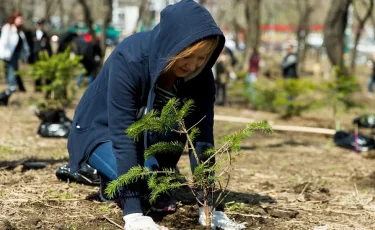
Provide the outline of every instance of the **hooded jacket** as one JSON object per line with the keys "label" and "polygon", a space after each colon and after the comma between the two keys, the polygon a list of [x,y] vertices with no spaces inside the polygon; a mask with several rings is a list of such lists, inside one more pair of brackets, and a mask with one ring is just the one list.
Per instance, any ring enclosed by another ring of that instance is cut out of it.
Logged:
{"label": "hooded jacket", "polygon": [[202,70],[194,76],[186,81],[182,95],[186,98],[195,100],[195,108],[189,119],[190,124],[194,124],[204,117],[203,121],[199,125],[201,134],[196,140],[197,145],[204,143],[213,144],[213,113],[215,97],[215,91],[214,80],[211,69],[223,47],[225,40],[223,35],[210,14],[205,8],[192,0],[183,0],[175,4],[167,6],[161,13],[160,23],[151,31],[135,34],[127,38],[118,45],[108,58],[96,80],[89,86],[80,101],[75,111],[72,128],[68,140],[71,173],[77,171],[82,163],[88,159],[89,155],[98,144],[108,141],[112,141],[117,164],[117,171],[118,175],[124,174],[132,167],[142,162],[143,153],[139,152],[139,143],[135,143],[133,139],[126,135],[125,130],[138,119],[142,108],[146,107],[146,112],[152,110],[155,97],[154,90],[158,77],[170,58],[175,56],[185,48],[194,43],[208,36],[218,36],[219,41],[217,47]]}

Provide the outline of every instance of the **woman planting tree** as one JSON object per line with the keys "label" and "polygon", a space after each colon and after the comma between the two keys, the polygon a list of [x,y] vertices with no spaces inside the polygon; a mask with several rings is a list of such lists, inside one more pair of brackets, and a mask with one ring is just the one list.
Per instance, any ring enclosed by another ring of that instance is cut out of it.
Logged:
{"label": "woman planting tree", "polygon": [[[107,60],[96,80],[88,87],[76,109],[68,142],[71,172],[76,172],[84,162],[98,170],[101,175],[101,185],[99,193],[102,199],[105,199],[104,189],[109,182],[128,172],[133,166],[142,165],[152,168],[165,167],[175,168],[181,152],[170,155],[157,155],[144,161],[144,151],[155,142],[163,140],[180,140],[184,136],[167,133],[163,135],[147,132],[143,141],[136,142],[124,132],[127,128],[151,110],[161,110],[171,97],[179,98],[182,102],[192,98],[195,102],[194,113],[190,114],[186,119],[187,126],[192,126],[198,123],[201,133],[195,140],[195,146],[198,153],[213,146],[213,110],[215,99],[215,86],[211,68],[218,57],[223,47],[225,38],[208,11],[200,5],[192,0],[183,0],[167,7],[161,12],[161,22],[151,31],[132,35],[119,44]],[[140,197],[145,191],[141,189],[141,184],[137,182],[119,190],[119,196],[123,212],[126,230],[143,229],[162,229],[151,218],[142,214]],[[160,198],[154,205],[154,209],[165,211],[175,211],[176,205],[171,197],[165,196]],[[225,228],[236,225],[232,222],[221,212],[215,212],[213,222],[215,226]],[[196,164],[195,158],[191,158],[192,169]]]}

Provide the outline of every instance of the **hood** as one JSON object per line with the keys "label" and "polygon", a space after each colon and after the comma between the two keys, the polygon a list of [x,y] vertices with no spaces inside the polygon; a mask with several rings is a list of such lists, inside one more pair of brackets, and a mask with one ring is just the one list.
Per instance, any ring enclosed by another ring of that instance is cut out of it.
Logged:
{"label": "hood", "polygon": [[183,49],[204,38],[210,36],[218,36],[219,41],[217,46],[204,68],[212,68],[224,46],[225,39],[223,34],[208,11],[204,7],[192,0],[183,0],[175,4],[170,5],[163,9],[160,16],[160,22],[152,31],[151,47],[149,59],[149,69],[152,82],[154,83],[170,59],[180,53]]}

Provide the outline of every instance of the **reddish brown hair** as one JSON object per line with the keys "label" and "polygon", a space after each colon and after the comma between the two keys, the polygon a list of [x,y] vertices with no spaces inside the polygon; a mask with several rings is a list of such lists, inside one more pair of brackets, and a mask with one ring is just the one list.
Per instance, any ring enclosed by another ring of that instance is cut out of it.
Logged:
{"label": "reddish brown hair", "polygon": [[7,23],[10,24],[14,24],[16,18],[20,16],[22,17],[22,14],[18,12],[14,12],[10,17]]}
{"label": "reddish brown hair", "polygon": [[211,36],[213,37],[204,38],[204,39],[197,42],[186,48],[174,57],[170,58],[168,65],[163,69],[162,73],[164,73],[168,72],[176,61],[183,58],[188,56],[196,50],[201,48],[205,46],[205,50],[209,56],[211,55],[216,48],[218,44],[218,38],[215,36]]}

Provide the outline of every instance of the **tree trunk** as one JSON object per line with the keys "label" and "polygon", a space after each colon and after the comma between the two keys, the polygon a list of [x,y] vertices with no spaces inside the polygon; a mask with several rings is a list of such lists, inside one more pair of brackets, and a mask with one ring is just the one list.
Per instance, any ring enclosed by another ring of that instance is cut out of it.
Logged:
{"label": "tree trunk", "polygon": [[366,4],[366,8],[367,10],[365,15],[362,19],[359,15],[358,9],[355,7],[355,3],[353,3],[354,12],[358,23],[357,32],[356,30],[354,45],[351,54],[350,73],[351,74],[355,74],[356,61],[357,55],[357,48],[360,38],[361,38],[362,30],[363,29],[366,22],[371,16],[372,10],[373,10],[374,0],[368,0],[370,1],[370,5],[368,8]]}
{"label": "tree trunk", "polygon": [[93,39],[95,39],[95,34],[93,26],[93,22],[94,22],[92,17],[91,10],[88,5],[86,1],[87,0],[78,0],[81,5],[83,9],[85,21],[85,23],[89,30],[89,34],[91,34]]}
{"label": "tree trunk", "polygon": [[136,25],[136,27],[134,28],[139,29],[141,24],[142,20],[144,20],[145,16],[145,12],[147,7],[148,1],[149,0],[141,0],[139,7],[138,13],[138,17]]}
{"label": "tree trunk", "polygon": [[74,22],[75,9],[78,3],[77,2],[73,2],[72,5],[72,7],[68,10],[70,10],[68,15],[67,26],[68,26]]}
{"label": "tree trunk", "polygon": [[66,12],[64,6],[63,0],[59,0],[58,3],[59,10],[60,16],[60,25],[62,28],[66,28],[67,26],[66,19],[65,21]]}
{"label": "tree trunk", "polygon": [[304,64],[306,52],[307,51],[306,42],[307,37],[310,31],[310,17],[313,11],[313,7],[310,5],[309,0],[304,0],[304,5],[301,5],[301,0],[296,0],[297,5],[297,9],[299,13],[299,23],[296,31],[296,35],[298,42],[297,50],[298,60],[298,74],[299,76],[303,70],[304,72]]}
{"label": "tree trunk", "polygon": [[101,43],[102,55],[104,55],[107,47],[106,38],[107,40],[107,34],[106,32],[109,25],[112,20],[113,2],[113,0],[106,0],[105,3],[107,9],[102,28],[102,34]]}
{"label": "tree trunk", "polygon": [[200,5],[206,5],[204,4],[208,1],[206,0],[200,0],[198,1]]}
{"label": "tree trunk", "polygon": [[343,56],[345,37],[345,28],[347,24],[348,10],[350,4],[351,4],[352,0],[332,0],[331,5],[324,23],[324,44],[326,48],[329,59],[332,64],[339,67],[346,73],[345,67],[343,61]]}
{"label": "tree trunk", "polygon": [[52,16],[55,12],[57,8],[57,3],[53,0],[45,0],[45,14],[44,18],[48,21],[50,20],[51,14]]}
{"label": "tree trunk", "polygon": [[371,23],[373,28],[374,34],[373,33],[373,38],[375,41],[375,15],[372,14],[370,17]]}
{"label": "tree trunk", "polygon": [[246,37],[246,48],[245,57],[243,65],[244,69],[248,69],[248,61],[250,57],[253,48],[258,47],[260,43],[260,30],[261,0],[245,0],[245,16],[247,25],[245,37]]}

